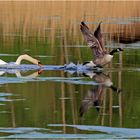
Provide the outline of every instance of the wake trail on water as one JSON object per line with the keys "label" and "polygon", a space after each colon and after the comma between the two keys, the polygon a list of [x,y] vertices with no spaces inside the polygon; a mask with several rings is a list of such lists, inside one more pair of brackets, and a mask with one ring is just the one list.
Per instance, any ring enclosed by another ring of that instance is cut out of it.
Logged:
{"label": "wake trail on water", "polygon": [[17,65],[13,63],[11,63],[4,65],[0,65],[0,71],[5,71],[18,70],[22,71],[33,70],[45,70],[43,71],[48,70],[61,70],[68,71],[72,73],[77,71],[81,72],[85,72],[91,70],[95,70],[100,71],[103,69],[99,68],[93,68],[93,69],[88,67],[81,64],[75,64],[71,62],[71,63],[63,65],[46,65],[39,67],[41,66],[30,64],[25,64]]}

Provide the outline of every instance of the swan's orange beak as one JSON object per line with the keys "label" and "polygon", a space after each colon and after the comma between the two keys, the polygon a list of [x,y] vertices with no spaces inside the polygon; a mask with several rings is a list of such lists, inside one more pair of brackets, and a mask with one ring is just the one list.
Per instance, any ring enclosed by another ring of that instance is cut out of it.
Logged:
{"label": "swan's orange beak", "polygon": [[38,74],[42,74],[43,70],[38,70]]}
{"label": "swan's orange beak", "polygon": [[40,62],[38,62],[38,66],[43,67],[41,66],[45,66]]}

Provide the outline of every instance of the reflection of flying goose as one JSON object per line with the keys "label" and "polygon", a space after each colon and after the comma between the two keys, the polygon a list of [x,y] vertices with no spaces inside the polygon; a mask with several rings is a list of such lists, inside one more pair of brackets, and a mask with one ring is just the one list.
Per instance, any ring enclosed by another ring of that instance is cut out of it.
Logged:
{"label": "reflection of flying goose", "polygon": [[89,67],[94,67],[99,66],[101,67],[111,62],[113,57],[114,53],[121,51],[124,51],[120,48],[115,49],[108,53],[107,52],[104,46],[103,38],[102,35],[100,26],[101,22],[100,23],[94,33],[94,34],[90,31],[87,25],[83,22],[81,22],[80,28],[83,35],[88,45],[91,49],[94,55],[95,55],[95,59],[92,61],[86,62],[82,64],[85,65]]}
{"label": "reflection of flying goose", "polygon": [[96,87],[92,88],[89,90],[88,91],[85,97],[82,101],[79,112],[81,117],[82,117],[84,113],[88,111],[91,107],[95,106],[97,110],[98,111],[99,111],[99,107],[101,104],[103,96],[103,94],[105,91],[105,87],[101,86],[103,85],[97,85],[99,86],[94,86]]}
{"label": "reflection of flying goose", "polygon": [[121,90],[113,86],[113,82],[111,80],[109,76],[101,72],[100,73],[96,73],[90,72],[92,73],[88,72],[90,73],[83,73],[84,76],[87,76],[96,81],[96,82],[101,84],[106,87],[110,88],[114,91],[118,93],[122,91]]}
{"label": "reflection of flying goose", "polygon": [[105,93],[105,89],[108,87],[112,89],[114,91],[118,93],[122,92],[121,91],[121,89],[119,89],[113,86],[113,83],[109,77],[110,76],[108,76],[103,73],[84,73],[84,76],[87,76],[99,83],[99,85],[95,86],[89,90],[88,91],[86,96],[82,101],[79,112],[81,117],[82,117],[84,113],[88,111],[92,106],[95,106],[98,112],[100,108],[98,107],[101,105],[103,98],[103,94]]}
{"label": "reflection of flying goose", "polygon": [[[20,65],[22,60],[25,60],[37,65],[42,66],[40,61],[34,58],[33,58],[30,56],[26,54],[22,55],[20,55],[17,59],[15,63],[16,65]],[[0,65],[4,65],[8,64],[8,63],[0,59]]]}

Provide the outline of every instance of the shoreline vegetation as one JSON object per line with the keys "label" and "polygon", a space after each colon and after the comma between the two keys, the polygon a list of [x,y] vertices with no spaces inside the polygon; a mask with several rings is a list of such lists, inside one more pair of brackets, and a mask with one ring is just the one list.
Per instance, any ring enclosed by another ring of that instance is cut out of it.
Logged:
{"label": "shoreline vegetation", "polygon": [[139,9],[140,1],[120,1],[122,2],[116,1],[92,1],[88,2],[84,1],[76,1],[78,2],[73,1],[69,2],[65,1],[59,2],[50,1],[42,2],[37,1],[31,2],[24,2],[8,1],[6,2],[0,2],[0,12],[1,10],[0,19],[0,35],[3,39],[9,36],[11,37],[15,36],[19,36],[25,40],[27,36],[28,37],[33,37],[44,38],[44,40],[48,39],[51,44],[55,44],[57,40],[62,40],[62,42],[68,42],[68,44],[79,44],[79,42],[83,42],[83,40],[79,27],[81,21],[85,21],[89,26],[94,31],[100,21],[102,21],[102,30],[104,34],[108,39],[112,39],[118,42],[125,43],[132,43],[139,40],[140,36],[140,31],[139,27],[140,23]]}

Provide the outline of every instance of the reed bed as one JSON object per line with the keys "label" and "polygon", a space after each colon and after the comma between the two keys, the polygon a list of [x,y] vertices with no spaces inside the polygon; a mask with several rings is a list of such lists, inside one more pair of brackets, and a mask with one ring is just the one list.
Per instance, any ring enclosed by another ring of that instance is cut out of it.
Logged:
{"label": "reed bed", "polygon": [[64,41],[69,44],[80,44],[83,40],[79,28],[80,21],[86,21],[93,30],[101,20],[103,23],[102,28],[104,33],[106,33],[108,38],[110,37],[116,40],[127,41],[132,41],[139,40],[140,33],[139,26],[139,8],[140,2],[138,1],[79,1],[68,1],[56,2],[52,1],[40,2],[39,1],[25,2],[8,1],[6,2],[0,2],[0,30],[1,28],[0,34],[5,37],[6,36],[20,36],[25,39],[28,37],[33,37],[35,36],[41,39],[48,39],[52,45],[56,44],[56,40]]}

